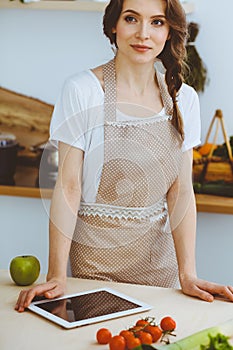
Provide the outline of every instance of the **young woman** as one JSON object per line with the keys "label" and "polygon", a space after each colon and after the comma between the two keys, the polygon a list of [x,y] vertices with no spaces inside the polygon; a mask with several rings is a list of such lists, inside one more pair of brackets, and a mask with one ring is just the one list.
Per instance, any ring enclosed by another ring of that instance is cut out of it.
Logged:
{"label": "young woman", "polygon": [[[59,156],[59,172],[51,204],[49,268],[47,282],[20,293],[15,309],[22,312],[35,295],[43,295],[48,298],[57,297],[65,292],[67,263],[69,252],[73,277],[77,277],[178,288],[179,282],[183,292],[211,302],[218,293],[233,302],[233,288],[197,279],[195,267],[195,247],[196,213],[192,182],[192,148],[200,142],[200,125],[198,97],[194,90],[182,82],[183,61],[185,53],[186,24],[184,12],[178,0],[111,0],[106,9],[103,22],[105,34],[116,47],[116,54],[113,60],[97,68],[82,72],[68,79],[56,104],[51,124],[51,142],[58,142]],[[156,61],[161,61],[166,71],[163,75],[155,66]]]}

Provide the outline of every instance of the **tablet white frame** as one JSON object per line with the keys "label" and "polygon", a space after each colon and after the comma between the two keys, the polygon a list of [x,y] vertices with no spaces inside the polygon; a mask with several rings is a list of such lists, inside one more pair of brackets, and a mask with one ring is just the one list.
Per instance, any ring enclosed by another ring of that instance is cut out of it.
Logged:
{"label": "tablet white frame", "polygon": [[[117,291],[110,288],[99,288],[97,289],[89,290],[69,295],[65,295],[61,297],[53,299],[47,299],[33,302],[29,305],[28,309],[61,326],[67,329],[82,326],[99,322],[120,317],[133,314],[142,312],[147,311],[153,308],[152,306],[131,297],[122,293]],[[82,295],[89,294],[94,292],[98,292],[101,291],[105,291],[110,293],[116,296],[118,296],[128,301],[139,305],[138,307],[131,309],[100,316],[95,317],[79,321],[69,322],[38,307],[37,305],[50,302],[51,301],[60,300],[77,296]]]}

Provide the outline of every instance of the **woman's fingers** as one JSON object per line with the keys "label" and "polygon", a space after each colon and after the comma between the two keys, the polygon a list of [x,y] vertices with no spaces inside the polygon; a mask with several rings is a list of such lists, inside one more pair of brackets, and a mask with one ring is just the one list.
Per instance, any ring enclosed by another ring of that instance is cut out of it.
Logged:
{"label": "woman's fingers", "polygon": [[24,310],[24,307],[23,307],[25,300],[27,292],[25,291],[21,291],[19,295],[18,299],[15,306],[15,310],[19,311],[20,312]]}
{"label": "woman's fingers", "polygon": [[214,300],[214,296],[210,293],[209,292],[204,290],[197,287],[196,290],[195,295],[193,295],[203,300],[208,302],[212,302]]}
{"label": "woman's fingers", "polygon": [[44,296],[48,298],[51,298],[59,296],[64,293],[64,288],[60,286],[57,282],[50,281],[43,284],[38,285],[28,290],[25,290],[21,291],[15,306],[15,310],[19,311],[20,312],[24,311],[25,308],[28,307],[35,296]]}
{"label": "woman's fingers", "polygon": [[220,288],[216,288],[216,293],[213,293],[217,296],[220,296],[225,298],[232,302],[233,302],[233,288],[230,286],[220,286]]}
{"label": "woman's fingers", "polygon": [[215,296],[220,296],[232,302],[233,302],[233,286],[226,286],[206,281],[198,279],[193,279],[195,280],[188,281],[185,285],[183,289],[184,293],[189,295],[198,297],[203,300],[210,302],[212,302],[213,301]]}
{"label": "woman's fingers", "polygon": [[182,289],[185,295],[186,294],[192,296],[197,297],[208,302],[212,302],[214,299],[213,295],[207,291],[199,287],[194,283],[192,285],[192,283],[188,285],[187,285],[183,288]]}
{"label": "woman's fingers", "polygon": [[216,295],[221,296],[233,302],[233,287],[231,286],[226,286],[214,283],[202,281],[201,280],[198,287],[207,291],[213,295]]}

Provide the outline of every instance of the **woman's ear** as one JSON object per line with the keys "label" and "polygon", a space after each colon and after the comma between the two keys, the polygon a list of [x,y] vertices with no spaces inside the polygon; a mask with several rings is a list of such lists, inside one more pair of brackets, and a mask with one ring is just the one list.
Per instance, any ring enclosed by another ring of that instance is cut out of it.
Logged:
{"label": "woman's ear", "polygon": [[112,33],[115,34],[116,32],[116,28],[112,28]]}

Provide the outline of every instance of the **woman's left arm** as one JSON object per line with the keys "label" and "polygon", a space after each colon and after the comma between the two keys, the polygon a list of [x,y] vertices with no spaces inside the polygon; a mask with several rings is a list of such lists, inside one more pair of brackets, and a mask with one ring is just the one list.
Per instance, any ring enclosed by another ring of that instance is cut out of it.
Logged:
{"label": "woman's left arm", "polygon": [[193,160],[192,155],[192,149],[183,153],[183,160],[180,174],[170,189],[167,195],[167,199],[170,222],[177,258],[179,271],[179,277],[181,286],[183,293],[200,298],[206,301],[213,301],[215,295],[220,295],[233,302],[233,286],[225,286],[199,279],[196,274],[195,250],[196,242],[196,206],[192,183],[192,164]]}

